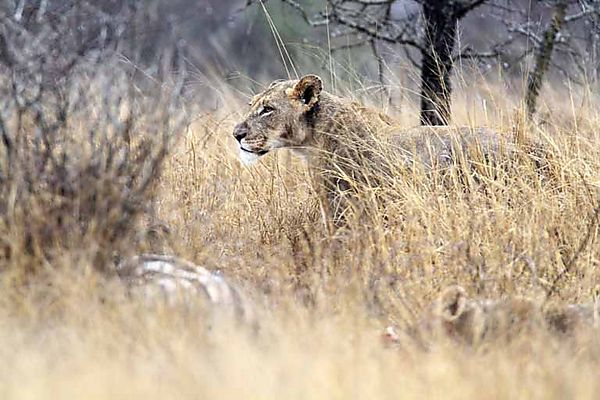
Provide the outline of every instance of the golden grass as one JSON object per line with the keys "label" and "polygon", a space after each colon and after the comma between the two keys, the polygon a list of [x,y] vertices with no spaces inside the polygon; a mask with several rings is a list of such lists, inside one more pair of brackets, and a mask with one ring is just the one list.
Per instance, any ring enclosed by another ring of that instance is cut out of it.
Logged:
{"label": "golden grass", "polygon": [[[402,333],[415,324],[428,304],[445,285],[458,283],[474,296],[495,298],[520,295],[541,300],[572,258],[571,268],[558,282],[553,302],[584,302],[593,300],[600,283],[600,250],[597,225],[593,227],[589,241],[582,247],[600,194],[600,116],[592,104],[573,110],[569,103],[556,101],[548,122],[525,133],[541,137],[554,146],[553,181],[545,182],[527,165],[483,191],[444,186],[423,175],[389,183],[384,207],[371,210],[368,219],[334,235],[325,228],[305,166],[286,151],[271,153],[252,169],[240,165],[230,131],[237,117],[232,108],[202,117],[189,130],[167,162],[159,187],[157,214],[172,227],[172,244],[177,254],[223,274],[250,292],[258,305],[259,332],[221,320],[210,326],[187,308],[148,307],[127,298],[117,282],[106,282],[88,267],[85,254],[65,256],[64,263],[80,263],[81,268],[52,271],[43,286],[16,287],[6,284],[0,296],[0,397],[4,399],[76,398],[95,399],[333,399],[596,398],[600,388],[600,344],[596,332],[583,333],[581,338],[563,341],[539,331],[520,336],[513,341],[468,348],[440,339],[425,350],[409,342],[400,349],[384,347],[380,338],[385,326],[392,324]],[[488,123],[506,132],[512,131],[514,103],[497,93],[503,103],[488,114],[474,115],[465,110],[481,110],[480,106],[461,99],[454,105],[458,122]]]}

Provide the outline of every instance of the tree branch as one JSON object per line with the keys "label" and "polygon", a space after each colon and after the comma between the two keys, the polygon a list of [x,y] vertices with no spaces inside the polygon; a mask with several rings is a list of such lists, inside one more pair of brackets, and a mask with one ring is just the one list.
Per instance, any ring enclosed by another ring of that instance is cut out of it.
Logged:
{"label": "tree branch", "polygon": [[424,49],[422,45],[415,40],[403,36],[409,30],[406,28],[401,32],[394,35],[387,35],[381,32],[362,25],[353,20],[340,15],[336,13],[337,14],[332,14],[334,20],[342,25],[349,27],[374,39],[375,39],[394,44],[407,45],[420,50]]}

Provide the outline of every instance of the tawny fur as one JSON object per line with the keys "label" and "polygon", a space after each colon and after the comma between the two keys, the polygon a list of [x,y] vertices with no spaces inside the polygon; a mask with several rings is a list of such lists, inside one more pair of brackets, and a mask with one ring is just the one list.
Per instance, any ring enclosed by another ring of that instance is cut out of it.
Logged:
{"label": "tawny fur", "polygon": [[354,192],[362,185],[373,187],[382,183],[377,179],[394,174],[394,169],[403,166],[411,167],[416,164],[428,170],[446,169],[452,166],[466,164],[470,167],[487,163],[512,145],[506,144],[496,132],[487,128],[421,127],[403,129],[390,117],[356,102],[330,94],[322,89],[321,79],[313,75],[308,75],[298,80],[275,81],[263,92],[255,96],[250,103],[250,108],[243,121],[234,128],[234,135],[239,142],[241,159],[252,161],[276,148],[289,148],[306,159],[325,194],[333,215],[340,215],[344,206],[339,200],[346,194]]}
{"label": "tawny fur", "polygon": [[570,336],[585,328],[590,328],[596,325],[598,321],[598,305],[592,302],[575,304],[559,305],[545,305],[530,298],[480,299],[469,297],[464,289],[459,286],[451,286],[442,291],[440,295],[425,312],[421,322],[421,328],[427,332],[446,336],[466,344],[476,344],[488,340],[509,340],[532,330],[544,330],[551,334],[563,336]]}
{"label": "tawny fur", "polygon": [[561,340],[575,339],[594,332],[600,322],[600,301],[570,304],[545,304],[532,298],[514,297],[491,299],[470,297],[461,286],[451,286],[444,289],[440,294],[419,316],[416,324],[404,332],[389,325],[381,336],[385,345],[403,348],[407,343],[415,343],[427,349],[440,340],[449,340],[454,343],[470,346],[477,346],[499,341],[506,343],[522,338],[530,337],[534,334],[545,335]]}

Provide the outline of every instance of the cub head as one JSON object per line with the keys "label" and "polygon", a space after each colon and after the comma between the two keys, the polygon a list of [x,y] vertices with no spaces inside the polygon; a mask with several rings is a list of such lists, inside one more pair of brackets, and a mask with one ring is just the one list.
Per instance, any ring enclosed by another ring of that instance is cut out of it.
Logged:
{"label": "cub head", "polygon": [[270,151],[277,148],[301,148],[307,145],[310,133],[309,128],[311,118],[319,107],[319,102],[322,89],[322,81],[317,75],[307,75],[297,80],[281,80],[275,81],[264,91],[253,97],[249,105],[250,109],[245,116],[244,120],[235,126],[233,134],[239,145],[240,157],[243,162],[248,164],[253,162]]}

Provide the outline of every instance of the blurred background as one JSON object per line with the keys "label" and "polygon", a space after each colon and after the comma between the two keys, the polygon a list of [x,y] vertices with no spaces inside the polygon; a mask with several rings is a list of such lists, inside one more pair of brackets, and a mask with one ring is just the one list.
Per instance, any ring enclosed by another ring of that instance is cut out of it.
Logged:
{"label": "blurred background", "polygon": [[125,37],[135,38],[135,47],[139,55],[134,61],[140,66],[152,64],[159,49],[176,39],[185,50],[185,58],[189,75],[187,88],[200,91],[204,107],[218,108],[219,89],[217,82],[242,91],[246,96],[272,80],[309,72],[319,74],[325,79],[330,90],[349,89],[359,98],[366,91],[384,107],[391,106],[399,107],[399,97],[407,97],[413,102],[432,100],[432,104],[421,103],[421,111],[432,110],[435,115],[421,115],[421,123],[448,123],[452,83],[462,74],[469,85],[475,83],[474,77],[500,84],[523,96],[542,85],[534,81],[552,80],[552,85],[596,88],[600,75],[600,7],[597,0],[229,0],[200,0],[144,1],[108,0],[85,3],[69,0],[6,0],[0,7],[0,13],[27,30],[47,20],[58,20],[71,13],[73,17],[62,35],[85,37],[99,49],[101,37],[105,46]]}
{"label": "blurred background", "polygon": [[[192,1],[181,0],[171,2],[160,15],[171,15],[190,47],[190,61],[198,71],[200,86],[208,87],[214,74],[237,87],[247,90],[257,90],[254,80],[264,83],[296,73],[318,73],[328,82],[328,89],[350,87],[357,96],[357,89],[368,90],[385,107],[398,97],[407,96],[417,104],[422,97],[450,96],[444,89],[435,88],[435,81],[427,91],[426,60],[431,48],[437,61],[432,75],[440,74],[450,92],[452,81],[464,81],[468,85],[483,80],[503,86],[519,96],[526,96],[533,89],[535,79],[551,81],[553,87],[597,88],[600,71],[600,6],[598,1],[464,0],[460,1],[402,0],[242,0],[219,1],[215,0]],[[442,60],[447,51],[451,62]],[[445,122],[434,118],[435,124]]]}

